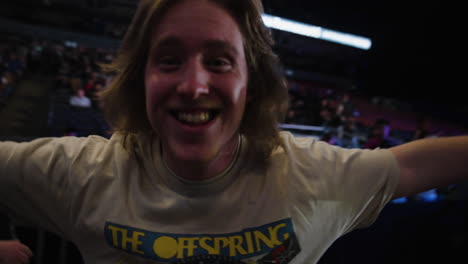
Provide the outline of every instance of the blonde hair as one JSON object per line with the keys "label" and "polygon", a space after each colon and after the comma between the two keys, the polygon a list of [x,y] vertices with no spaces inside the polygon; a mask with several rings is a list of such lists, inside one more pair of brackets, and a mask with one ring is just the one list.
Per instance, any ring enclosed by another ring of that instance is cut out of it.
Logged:
{"label": "blonde hair", "polygon": [[[272,51],[273,39],[269,30],[262,22],[261,14],[263,10],[260,0],[209,0],[224,9],[232,16],[237,23],[243,36],[249,78],[247,90],[249,100],[248,100],[240,127],[240,133],[246,137],[253,152],[262,160],[266,161],[275,147],[281,146],[278,124],[284,118],[287,108],[288,96],[285,79],[278,58]],[[116,75],[111,84],[101,95],[105,115],[109,124],[114,132],[120,132],[127,136],[134,134],[153,132],[146,114],[145,101],[144,73],[149,51],[150,40],[153,27],[166,12],[180,0],[141,0],[138,8],[129,27],[115,61],[103,68],[109,72],[114,72]]]}

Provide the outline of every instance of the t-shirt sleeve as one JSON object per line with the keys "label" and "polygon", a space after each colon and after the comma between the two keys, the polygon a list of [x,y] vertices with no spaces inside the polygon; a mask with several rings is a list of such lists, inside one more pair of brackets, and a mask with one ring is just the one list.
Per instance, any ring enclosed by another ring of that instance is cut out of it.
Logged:
{"label": "t-shirt sleeve", "polygon": [[73,222],[70,211],[71,201],[71,195],[70,178],[74,176],[72,164],[81,157],[92,156],[86,151],[87,139],[81,138],[64,137],[66,138],[44,138],[22,143],[8,142],[0,142],[0,210],[8,214],[16,224],[40,227],[65,237],[69,235],[69,224]]}
{"label": "t-shirt sleeve", "polygon": [[398,185],[400,172],[398,164],[392,152],[386,149],[376,149],[372,150],[353,150],[342,153],[343,164],[342,171],[337,170],[338,174],[341,178],[336,187],[338,191],[342,189],[347,190],[338,196],[343,201],[343,205],[347,210],[343,211],[348,213],[349,221],[345,231],[349,232],[357,228],[367,227],[374,223],[377,218],[388,202],[392,199]]}
{"label": "t-shirt sleeve", "polygon": [[373,223],[387,203],[392,199],[399,181],[399,168],[395,156],[387,149],[346,149],[331,145],[325,142],[312,139],[298,139],[290,138],[288,143],[291,160],[295,177],[299,177],[297,188],[304,190],[302,196],[310,196],[317,208],[322,208],[321,212],[326,214],[323,218],[332,218],[342,232],[347,233],[357,228],[366,227]]}

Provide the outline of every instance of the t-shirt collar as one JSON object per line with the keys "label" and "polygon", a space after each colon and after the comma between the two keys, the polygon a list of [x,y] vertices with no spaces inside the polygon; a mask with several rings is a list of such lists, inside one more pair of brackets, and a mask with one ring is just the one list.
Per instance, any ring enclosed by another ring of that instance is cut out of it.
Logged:
{"label": "t-shirt collar", "polygon": [[244,136],[239,136],[239,146],[236,150],[233,161],[221,173],[211,178],[204,180],[188,180],[177,175],[164,163],[162,156],[160,140],[157,136],[154,136],[151,147],[153,169],[158,173],[156,177],[161,178],[161,183],[165,184],[172,190],[184,196],[205,196],[219,192],[228,187],[237,177],[241,168],[241,165],[246,154],[247,146],[247,142]]}

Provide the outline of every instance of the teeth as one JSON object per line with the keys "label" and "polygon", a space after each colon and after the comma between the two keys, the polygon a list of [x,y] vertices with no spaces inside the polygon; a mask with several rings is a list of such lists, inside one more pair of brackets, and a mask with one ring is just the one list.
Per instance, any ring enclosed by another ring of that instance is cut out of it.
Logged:
{"label": "teeth", "polygon": [[189,113],[179,112],[177,118],[178,116],[178,120],[190,123],[202,123],[206,122],[211,119],[210,118],[211,116],[209,112]]}

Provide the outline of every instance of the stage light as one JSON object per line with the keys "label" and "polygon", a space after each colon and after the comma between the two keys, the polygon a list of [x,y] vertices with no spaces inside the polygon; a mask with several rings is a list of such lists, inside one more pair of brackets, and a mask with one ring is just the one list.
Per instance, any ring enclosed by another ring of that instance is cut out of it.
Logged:
{"label": "stage light", "polygon": [[266,26],[275,29],[289,32],[305,36],[319,39],[353,47],[365,50],[369,50],[372,45],[372,41],[368,38],[347,33],[337,31],[303,23],[267,14],[263,14],[262,18]]}

